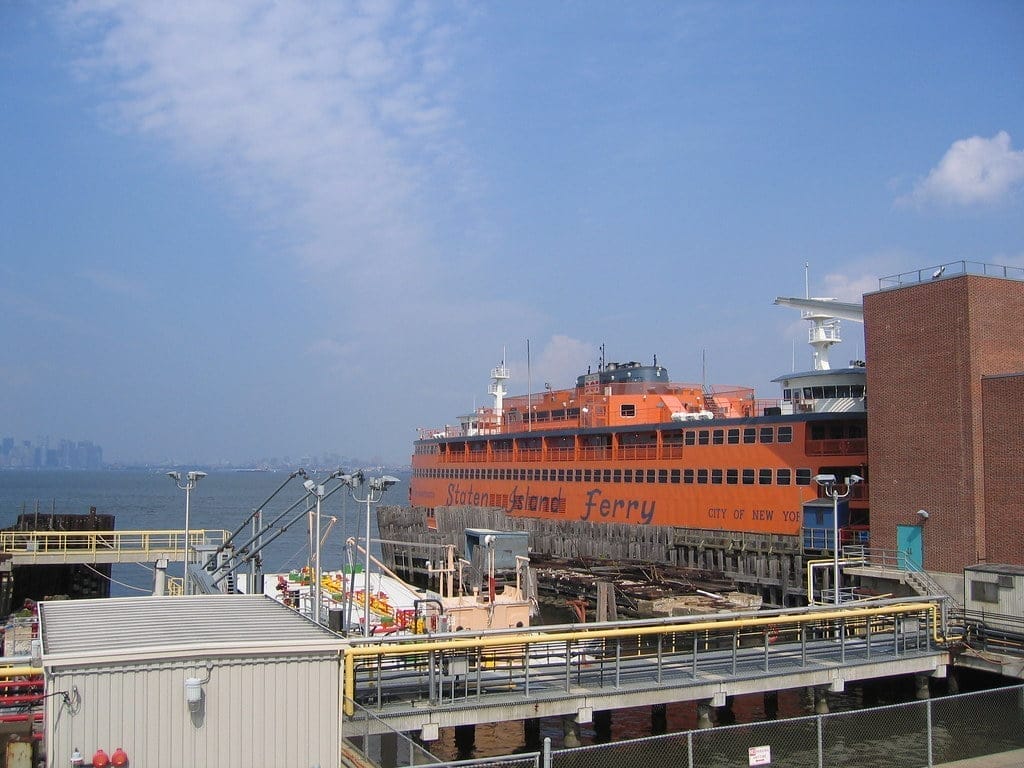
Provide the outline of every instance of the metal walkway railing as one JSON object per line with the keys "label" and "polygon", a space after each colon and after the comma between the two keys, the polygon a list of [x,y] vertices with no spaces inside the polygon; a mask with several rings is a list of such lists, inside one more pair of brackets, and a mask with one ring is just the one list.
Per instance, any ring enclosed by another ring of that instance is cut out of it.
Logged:
{"label": "metal walkway railing", "polygon": [[[151,562],[160,559],[175,561],[185,561],[185,532],[181,530],[160,530],[156,531],[0,531],[0,555],[10,555],[14,566],[37,564]],[[207,546],[218,546],[226,540],[228,531],[194,529],[189,531],[189,545],[193,550]]]}

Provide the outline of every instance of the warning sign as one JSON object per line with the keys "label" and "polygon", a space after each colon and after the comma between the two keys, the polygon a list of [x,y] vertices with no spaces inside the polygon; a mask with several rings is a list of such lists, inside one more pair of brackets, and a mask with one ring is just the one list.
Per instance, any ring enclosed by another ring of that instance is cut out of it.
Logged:
{"label": "warning sign", "polygon": [[749,766],[754,766],[769,765],[771,762],[771,750],[770,745],[766,745],[748,748],[748,762]]}

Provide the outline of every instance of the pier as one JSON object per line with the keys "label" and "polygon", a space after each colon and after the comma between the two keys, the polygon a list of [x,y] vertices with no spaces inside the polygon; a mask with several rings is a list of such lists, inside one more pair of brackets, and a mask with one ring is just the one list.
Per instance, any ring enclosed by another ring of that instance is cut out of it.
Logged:
{"label": "pier", "polygon": [[827,693],[842,691],[846,682],[908,674],[945,677],[950,656],[942,641],[941,600],[889,600],[848,607],[819,607],[697,617],[552,627],[531,627],[529,631],[488,633],[474,637],[446,636],[353,642],[344,650],[346,727],[371,734],[386,729],[419,733],[422,740],[433,740],[440,728],[564,715],[577,723],[590,723],[595,713],[624,707],[661,705],[669,702],[696,701],[701,707],[723,706],[729,696],[811,686],[820,692],[820,711],[827,711]]}

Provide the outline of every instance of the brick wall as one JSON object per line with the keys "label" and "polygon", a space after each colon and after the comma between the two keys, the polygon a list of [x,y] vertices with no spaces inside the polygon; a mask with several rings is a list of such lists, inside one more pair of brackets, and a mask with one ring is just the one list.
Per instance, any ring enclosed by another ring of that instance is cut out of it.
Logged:
{"label": "brick wall", "polygon": [[[990,537],[986,532],[982,379],[983,375],[1024,371],[1024,282],[973,275],[961,275],[864,295],[867,372],[872,545],[895,550],[899,525],[923,525],[925,569],[956,574],[968,565],[987,560]],[[926,522],[916,514],[920,508],[930,512]]]}
{"label": "brick wall", "polygon": [[989,377],[982,379],[984,450],[985,473],[986,551],[990,563],[1024,564],[1024,444],[1024,372],[1019,374]]}

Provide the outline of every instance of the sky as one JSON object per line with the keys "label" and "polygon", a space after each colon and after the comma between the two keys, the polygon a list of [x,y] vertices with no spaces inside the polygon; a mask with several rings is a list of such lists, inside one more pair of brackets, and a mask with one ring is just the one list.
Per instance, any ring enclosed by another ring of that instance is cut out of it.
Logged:
{"label": "sky", "polygon": [[[511,371],[510,393],[569,385],[598,360],[660,362],[677,381],[754,386],[761,397],[778,396],[778,375],[811,368],[806,322],[774,298],[809,295],[856,301],[887,276],[961,260],[1024,267],[1024,5],[1018,2],[464,2],[186,2],[99,0],[45,3],[0,0],[0,436],[96,441],[109,461],[210,463],[331,453],[407,464],[418,429],[457,423],[458,416],[488,403],[489,369],[504,359]],[[845,321],[832,365],[864,357],[862,327]]]}

